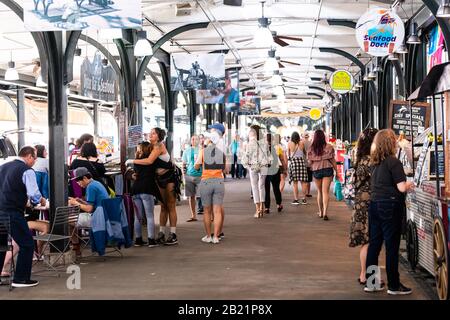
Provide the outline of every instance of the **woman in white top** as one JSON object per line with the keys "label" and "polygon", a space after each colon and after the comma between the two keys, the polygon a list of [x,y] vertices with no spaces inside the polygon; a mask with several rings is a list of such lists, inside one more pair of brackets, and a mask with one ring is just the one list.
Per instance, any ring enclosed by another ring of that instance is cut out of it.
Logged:
{"label": "woman in white top", "polygon": [[37,145],[35,146],[37,158],[34,166],[33,167],[34,172],[35,170],[38,187],[43,197],[47,199],[49,198],[49,161],[47,158],[48,154],[44,145]]}
{"label": "woman in white top", "polygon": [[242,165],[249,170],[252,189],[252,194],[256,209],[255,218],[262,218],[264,213],[265,189],[265,181],[268,170],[268,166],[271,162],[271,156],[268,150],[267,144],[264,140],[260,140],[260,127],[256,125],[251,125],[248,137],[249,137],[249,141],[241,158]]}

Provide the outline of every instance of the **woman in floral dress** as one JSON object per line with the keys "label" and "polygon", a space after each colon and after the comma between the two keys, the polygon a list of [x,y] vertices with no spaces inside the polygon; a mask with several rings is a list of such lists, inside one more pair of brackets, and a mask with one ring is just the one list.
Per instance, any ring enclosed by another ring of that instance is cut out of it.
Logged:
{"label": "woman in floral dress", "polygon": [[366,261],[369,237],[368,230],[368,211],[370,199],[370,151],[373,140],[378,129],[368,128],[363,131],[360,135],[357,143],[356,160],[353,166],[355,169],[354,185],[355,191],[354,207],[352,213],[350,229],[350,240],[349,247],[355,247],[360,246],[360,255],[361,271],[357,281],[361,284],[366,284]]}

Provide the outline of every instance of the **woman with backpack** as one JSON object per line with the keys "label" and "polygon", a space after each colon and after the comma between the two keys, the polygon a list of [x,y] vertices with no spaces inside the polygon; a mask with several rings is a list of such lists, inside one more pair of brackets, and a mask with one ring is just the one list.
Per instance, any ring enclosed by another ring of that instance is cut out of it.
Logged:
{"label": "woman with backpack", "polygon": [[266,177],[271,160],[271,156],[268,150],[268,147],[264,140],[260,141],[262,137],[261,132],[261,128],[257,125],[252,125],[248,136],[249,140],[242,155],[241,161],[244,167],[249,168],[251,187],[252,185],[252,194],[256,209],[254,216],[254,218],[262,218],[264,214],[265,190],[265,183]]}
{"label": "woman with backpack", "polygon": [[373,140],[378,130],[371,128],[366,128],[359,136],[356,147],[356,159],[352,166],[354,169],[353,174],[350,178],[349,183],[353,186],[355,194],[350,229],[350,240],[349,247],[355,247],[360,246],[360,260],[361,270],[357,281],[362,285],[366,285],[366,261],[369,238],[368,219],[368,212],[370,201],[370,180],[371,176],[370,167],[370,151]]}

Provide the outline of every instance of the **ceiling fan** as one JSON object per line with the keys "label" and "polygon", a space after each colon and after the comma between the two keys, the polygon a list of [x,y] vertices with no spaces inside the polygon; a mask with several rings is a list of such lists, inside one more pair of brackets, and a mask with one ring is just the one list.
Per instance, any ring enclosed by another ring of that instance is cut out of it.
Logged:
{"label": "ceiling fan", "polygon": [[[282,60],[280,57],[275,55],[275,49],[272,49],[268,51],[268,57],[276,60],[277,63],[279,68],[285,68],[285,67],[282,63],[300,66],[300,64],[298,63],[286,60]],[[266,61],[262,61],[264,62],[261,62],[253,64],[250,66],[252,69],[256,69],[261,67],[265,65]]]}
{"label": "ceiling fan", "polygon": [[[285,36],[279,35],[278,36],[276,31],[271,31],[273,40],[275,43],[283,47],[289,46],[290,44],[283,40],[282,39],[290,40],[295,41],[303,41],[303,39],[299,37]],[[254,38],[247,38],[238,40],[234,41],[237,43],[241,43],[250,42],[246,45],[248,45],[252,42]]]}
{"label": "ceiling fan", "polygon": [[270,40],[270,33],[272,37],[272,41],[283,47],[290,45],[285,41],[283,39],[295,41],[303,41],[303,39],[299,37],[277,35],[276,31],[271,31],[268,26],[271,24],[271,20],[264,16],[264,5],[265,1],[261,1],[262,9],[262,16],[258,20],[259,28],[255,37],[238,40],[236,41],[237,43],[248,42],[250,41],[255,42],[256,37],[258,34],[262,36],[266,39],[266,37]]}

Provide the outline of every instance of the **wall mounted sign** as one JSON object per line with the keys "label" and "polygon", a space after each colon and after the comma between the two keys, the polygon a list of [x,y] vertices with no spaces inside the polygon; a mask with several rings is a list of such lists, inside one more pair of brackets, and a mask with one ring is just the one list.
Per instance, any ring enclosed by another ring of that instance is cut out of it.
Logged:
{"label": "wall mounted sign", "polygon": [[354,79],[351,73],[345,70],[338,70],[334,72],[333,72],[330,77],[330,85],[331,89],[337,93],[342,94],[344,94],[350,91],[353,87],[354,83]]}
{"label": "wall mounted sign", "polygon": [[312,108],[309,113],[310,118],[313,120],[319,120],[321,118],[322,114],[321,110],[317,108]]}
{"label": "wall mounted sign", "polygon": [[80,90],[82,96],[108,101],[117,101],[117,76],[111,65],[105,66],[102,63],[102,56],[98,50],[94,56],[93,63],[86,57],[81,66],[80,78],[81,82],[81,86]]}
{"label": "wall mounted sign", "polygon": [[358,20],[356,27],[356,36],[359,46],[367,53],[373,56],[385,56],[394,52],[403,43],[405,31],[403,22],[397,14],[387,9],[376,8],[368,11]]}
{"label": "wall mounted sign", "polygon": [[24,14],[24,24],[26,29],[30,31],[51,31],[92,29],[96,30],[117,28],[121,29],[138,28],[142,28],[142,12],[141,0],[40,0],[26,0],[23,2]]}
{"label": "wall mounted sign", "polygon": [[[406,136],[409,140],[411,137],[411,133],[409,104],[407,101],[403,101],[391,100],[389,110],[389,125],[394,131],[396,135],[399,135],[402,130]],[[422,133],[425,129],[429,127],[430,118],[431,110],[429,103],[415,103],[412,107],[412,125],[413,133],[414,137],[415,137]]]}
{"label": "wall mounted sign", "polygon": [[224,54],[194,54],[176,53],[171,55],[170,75],[171,79],[171,91],[190,90],[224,90],[225,86],[225,69]]}

